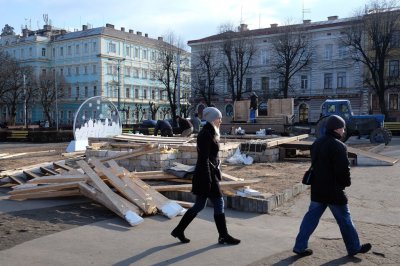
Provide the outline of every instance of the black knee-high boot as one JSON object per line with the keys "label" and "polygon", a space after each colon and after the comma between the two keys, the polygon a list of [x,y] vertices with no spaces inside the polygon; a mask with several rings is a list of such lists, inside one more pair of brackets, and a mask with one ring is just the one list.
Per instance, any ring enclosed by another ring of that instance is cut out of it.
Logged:
{"label": "black knee-high boot", "polygon": [[190,242],[190,239],[186,238],[184,234],[184,231],[186,228],[192,221],[197,215],[197,213],[195,213],[189,209],[184,215],[181,220],[177,226],[171,233],[172,236],[179,239],[182,243],[186,243]]}
{"label": "black knee-high boot", "polygon": [[228,234],[226,223],[225,215],[223,212],[222,214],[214,215],[214,219],[216,224],[217,229],[219,233],[219,237],[218,242],[221,244],[227,244],[236,245],[240,243],[240,240],[235,238],[234,238]]}

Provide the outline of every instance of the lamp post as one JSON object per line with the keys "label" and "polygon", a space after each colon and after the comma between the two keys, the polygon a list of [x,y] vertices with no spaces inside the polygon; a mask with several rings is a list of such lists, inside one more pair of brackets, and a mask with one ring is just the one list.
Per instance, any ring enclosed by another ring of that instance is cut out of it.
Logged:
{"label": "lamp post", "polygon": [[27,95],[26,88],[26,77],[24,73],[23,77],[23,81],[24,95],[24,127],[27,128],[27,104],[26,93]]}
{"label": "lamp post", "polygon": [[58,105],[58,91],[56,77],[56,70],[55,68],[54,75],[54,79],[55,95],[55,99],[56,115],[56,130],[58,133],[59,127],[59,122]]}
{"label": "lamp post", "polygon": [[121,96],[120,87],[120,73],[121,65],[120,67],[121,62],[125,61],[125,58],[119,59],[121,58],[108,58],[108,60],[113,61],[117,61],[118,65],[117,66],[117,90],[118,88],[117,95],[118,96],[117,103],[117,107],[118,111],[121,111],[120,106],[120,100]]}

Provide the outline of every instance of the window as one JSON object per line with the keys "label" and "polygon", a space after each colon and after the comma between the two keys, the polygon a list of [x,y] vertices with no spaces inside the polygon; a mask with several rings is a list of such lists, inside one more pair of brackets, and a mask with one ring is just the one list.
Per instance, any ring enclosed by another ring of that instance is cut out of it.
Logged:
{"label": "window", "polygon": [[64,52],[63,47],[60,47],[59,54],[60,56],[64,56]]}
{"label": "window", "polygon": [[339,45],[338,51],[338,55],[340,59],[342,59],[346,57],[347,55],[347,47],[344,45]]}
{"label": "window", "polygon": [[97,46],[96,42],[93,42],[92,45],[92,51],[95,52],[96,52],[97,48]]}
{"label": "window", "polygon": [[84,89],[85,98],[87,98],[89,95],[88,87],[86,85]]}
{"label": "window", "polygon": [[396,30],[398,31],[394,31],[392,35],[392,38],[390,43],[391,47],[398,48],[400,47],[400,31]]}
{"label": "window", "polygon": [[23,58],[24,58],[24,49],[20,49],[20,57]]}
{"label": "window", "polygon": [[125,96],[126,98],[130,98],[130,88],[126,88],[125,92]]}
{"label": "window", "polygon": [[130,46],[126,46],[126,56],[129,57],[130,57],[130,53],[131,55],[130,50]]}
{"label": "window", "polygon": [[324,89],[332,89],[332,81],[333,77],[332,73],[325,73],[324,76]]}
{"label": "window", "polygon": [[63,76],[64,76],[64,69],[62,68],[60,68],[60,75]]}
{"label": "window", "polygon": [[374,94],[373,96],[372,94],[372,109],[375,109],[373,110],[379,109],[379,100],[378,96]]}
{"label": "window", "polygon": [[133,71],[133,76],[136,78],[140,77],[139,76],[139,69],[135,68]]}
{"label": "window", "polygon": [[139,97],[139,90],[137,89],[135,89],[135,96],[134,94],[135,99],[138,99]]}
{"label": "window", "polygon": [[78,43],[75,47],[75,54],[78,55],[80,54],[80,47]]}
{"label": "window", "polygon": [[93,86],[93,96],[97,96],[97,86]]}
{"label": "window", "polygon": [[109,51],[108,52],[112,53],[116,53],[116,44],[115,43],[111,43],[110,41],[108,48]]}
{"label": "window", "polygon": [[76,98],[79,98],[80,94],[80,90],[79,87],[76,87]]}
{"label": "window", "polygon": [[308,88],[308,76],[306,75],[301,75],[301,89],[303,90],[307,90]]}
{"label": "window", "polygon": [[279,89],[283,89],[285,84],[284,77],[280,76],[282,77],[279,77],[278,82],[278,87]]}
{"label": "window", "polygon": [[71,76],[71,67],[68,67],[67,70],[67,75],[70,76]]}
{"label": "window", "polygon": [[67,49],[67,55],[72,55],[72,46],[68,46]]}
{"label": "window", "polygon": [[151,54],[151,60],[154,61],[156,60],[156,55],[155,51],[152,51]]}
{"label": "window", "polygon": [[394,94],[393,92],[393,94],[389,94],[389,110],[398,110],[398,94]]}
{"label": "window", "polygon": [[261,88],[262,92],[266,92],[268,95],[269,91],[269,77],[261,77]]}
{"label": "window", "polygon": [[139,58],[139,48],[135,48],[135,58]]}
{"label": "window", "polygon": [[29,47],[29,56],[32,57],[33,55],[33,51],[32,47]]}
{"label": "window", "polygon": [[338,72],[337,75],[337,88],[345,88],[347,87],[346,82],[346,72]]}
{"label": "window", "polygon": [[46,56],[46,48],[42,48],[42,56]]}
{"label": "window", "polygon": [[84,53],[88,53],[89,51],[88,45],[86,42],[84,45]]}
{"label": "window", "polygon": [[88,73],[88,66],[85,65],[84,68],[84,74],[87,75]]}
{"label": "window", "polygon": [[96,66],[97,65],[92,65],[92,73],[95,74],[96,74],[97,71]]}
{"label": "window", "polygon": [[75,75],[79,75],[79,66],[76,66],[75,69]]}
{"label": "window", "polygon": [[325,59],[329,60],[333,58],[332,57],[333,45],[332,44],[329,44],[325,45]]}
{"label": "window", "polygon": [[143,79],[147,79],[148,77],[148,71],[144,69],[142,71],[142,77]]}
{"label": "window", "polygon": [[143,88],[143,99],[147,99],[147,88]]}
{"label": "window", "polygon": [[252,78],[246,78],[246,92],[248,92],[252,91]]}
{"label": "window", "polygon": [[70,99],[72,96],[72,88],[70,87],[69,86],[67,94]]}
{"label": "window", "polygon": [[263,65],[267,65],[268,63],[268,53],[266,49],[263,49],[261,52],[261,64]]}
{"label": "window", "polygon": [[142,55],[143,55],[143,59],[147,60],[147,50],[143,50]]}
{"label": "window", "polygon": [[131,71],[131,67],[126,67],[125,70],[125,76],[128,76],[129,78]]}
{"label": "window", "polygon": [[153,89],[152,88],[151,95],[151,99],[154,100],[156,99],[156,91]]}
{"label": "window", "polygon": [[392,77],[399,77],[399,60],[393,60],[389,61],[389,76]]}
{"label": "window", "polygon": [[113,67],[111,64],[108,64],[107,67],[107,73],[108,75],[112,75]]}

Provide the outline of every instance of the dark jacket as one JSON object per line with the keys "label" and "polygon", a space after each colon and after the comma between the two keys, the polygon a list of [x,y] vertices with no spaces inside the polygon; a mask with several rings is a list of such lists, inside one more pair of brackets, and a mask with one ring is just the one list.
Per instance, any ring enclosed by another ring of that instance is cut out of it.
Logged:
{"label": "dark jacket", "polygon": [[154,136],[157,136],[159,130],[161,132],[161,136],[168,136],[172,137],[173,135],[173,130],[171,125],[168,121],[162,120],[158,120],[155,127],[154,132]]}
{"label": "dark jacket", "polygon": [[179,117],[178,120],[178,125],[180,129],[181,132],[192,127],[193,127],[193,126],[189,120],[181,117]]}
{"label": "dark jacket", "polygon": [[311,184],[311,200],[313,201],[330,204],[342,205],[347,204],[348,200],[344,190],[347,187],[351,185],[349,161],[348,158],[346,145],[339,140],[340,136],[333,131],[318,139],[312,144],[311,151],[311,157],[314,162],[314,177]]}
{"label": "dark jacket", "polygon": [[194,175],[192,181],[192,192],[196,195],[201,195],[209,197],[216,197],[223,196],[220,189],[219,182],[221,179],[221,173],[219,169],[219,158],[218,154],[219,150],[219,144],[215,137],[216,133],[214,127],[208,122],[201,130],[198,135],[197,140],[197,156],[198,156]]}

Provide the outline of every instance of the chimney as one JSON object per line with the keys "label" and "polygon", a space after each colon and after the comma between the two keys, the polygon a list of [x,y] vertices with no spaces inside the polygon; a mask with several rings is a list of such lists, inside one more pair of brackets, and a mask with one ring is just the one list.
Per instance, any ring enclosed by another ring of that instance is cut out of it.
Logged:
{"label": "chimney", "polygon": [[240,32],[247,31],[248,29],[248,25],[246,24],[240,24]]}
{"label": "chimney", "polygon": [[139,31],[138,30],[136,34],[140,36],[142,36],[142,32]]}
{"label": "chimney", "polygon": [[88,29],[88,26],[86,25],[82,25],[82,31],[84,31]]}
{"label": "chimney", "polygon": [[328,18],[328,22],[329,21],[337,20],[338,18],[338,16],[329,16]]}
{"label": "chimney", "polygon": [[22,29],[23,37],[28,37],[29,30],[27,28],[23,28],[25,29]]}
{"label": "chimney", "polygon": [[310,24],[311,22],[311,20],[309,19],[305,20],[303,20],[303,24]]}
{"label": "chimney", "polygon": [[129,33],[134,34],[134,31],[131,29],[129,29]]}
{"label": "chimney", "polygon": [[108,28],[114,29],[114,25],[107,23],[106,26]]}
{"label": "chimney", "polygon": [[163,37],[158,37],[159,42],[160,41],[163,41]]}
{"label": "chimney", "polygon": [[270,24],[271,28],[277,28],[278,26],[278,24],[276,23],[272,23],[274,24]]}
{"label": "chimney", "polygon": [[121,27],[121,31],[124,32],[125,32],[125,27]]}
{"label": "chimney", "polygon": [[149,38],[148,37],[148,33],[145,33],[145,37]]}

